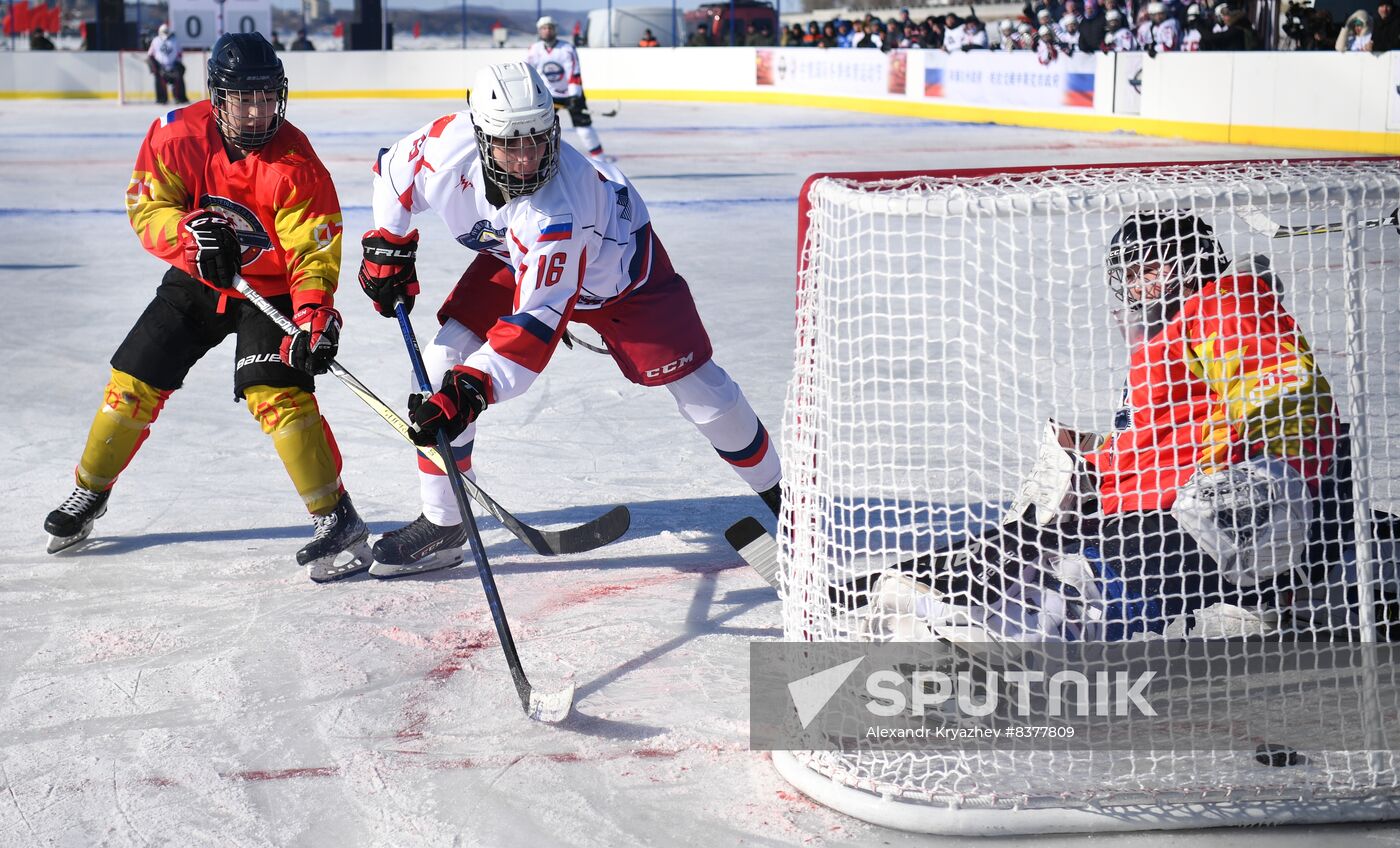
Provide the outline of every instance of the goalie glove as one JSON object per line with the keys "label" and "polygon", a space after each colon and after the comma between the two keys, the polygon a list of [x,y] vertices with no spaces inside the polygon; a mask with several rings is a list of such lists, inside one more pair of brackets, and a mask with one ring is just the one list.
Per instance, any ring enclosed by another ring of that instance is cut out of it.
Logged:
{"label": "goalie glove", "polygon": [[292,321],[300,328],[296,334],[284,337],[281,343],[279,354],[284,364],[312,375],[324,374],[338,353],[338,341],[341,319],[337,311],[331,307],[307,305],[297,310]]}
{"label": "goalie glove", "polygon": [[417,393],[410,396],[408,405],[411,422],[410,437],[414,444],[424,447],[436,446],[438,433],[446,433],[449,442],[461,434],[488,406],[488,392],[483,374],[464,367],[457,367],[445,373],[439,391],[427,397]]}
{"label": "goalie glove", "polygon": [[219,213],[203,209],[197,209],[183,216],[179,223],[179,238],[183,245],[186,262],[203,281],[222,289],[234,289],[235,277],[241,269],[243,249],[229,220]]}
{"label": "goalie glove", "polygon": [[1300,473],[1288,463],[1269,457],[1257,457],[1212,472],[1199,470],[1178,491],[1170,512],[1181,528],[1197,543],[1201,551],[1217,563],[1222,577],[1239,586],[1247,587],[1302,566],[1306,557],[1313,513],[1312,497]]}
{"label": "goalie glove", "polygon": [[405,314],[410,313],[420,289],[415,266],[418,233],[416,229],[403,236],[396,235],[380,227],[365,233],[362,239],[363,258],[358,277],[362,289],[374,302],[376,310],[384,317],[395,318],[394,305],[396,301],[403,301]]}

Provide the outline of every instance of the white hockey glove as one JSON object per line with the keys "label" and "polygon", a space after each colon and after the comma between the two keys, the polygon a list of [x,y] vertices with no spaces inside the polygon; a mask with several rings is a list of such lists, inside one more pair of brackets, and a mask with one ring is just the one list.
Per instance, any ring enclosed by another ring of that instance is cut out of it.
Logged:
{"label": "white hockey glove", "polygon": [[1198,471],[1179,491],[1170,512],[1183,530],[1194,539],[1202,551],[1216,562],[1223,577],[1236,585],[1248,587],[1301,566],[1305,562],[1313,512],[1312,498],[1300,473],[1289,464],[1273,458],[1257,457],[1212,473]]}
{"label": "white hockey glove", "polygon": [[1034,521],[1041,526],[1048,526],[1071,514],[1081,514],[1083,506],[1096,490],[1094,476],[1083,458],[1083,453],[1096,445],[1097,437],[1092,434],[1082,434],[1067,428],[1052,419],[1047,421],[1040,446],[1032,471],[1020,487],[1006,516],[1012,520],[1020,518],[1031,505],[1035,507]]}

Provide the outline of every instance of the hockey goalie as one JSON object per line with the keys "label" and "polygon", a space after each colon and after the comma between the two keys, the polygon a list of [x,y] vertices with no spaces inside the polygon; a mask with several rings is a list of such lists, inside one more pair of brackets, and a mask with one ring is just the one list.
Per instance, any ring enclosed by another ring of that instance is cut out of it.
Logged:
{"label": "hockey goalie", "polygon": [[1234,270],[1206,222],[1185,209],[1132,213],[1112,237],[1106,253],[1107,281],[1123,305],[1118,311],[1130,353],[1123,405],[1108,436],[1081,434],[1050,421],[1033,471],[998,524],[951,548],[889,570],[843,602],[848,607],[864,605],[886,638],[967,641],[1115,640],[1163,637],[1275,636],[1289,630],[1329,639],[1356,624],[1357,588],[1346,572],[1351,522],[1348,444],[1329,385],[1268,272]]}

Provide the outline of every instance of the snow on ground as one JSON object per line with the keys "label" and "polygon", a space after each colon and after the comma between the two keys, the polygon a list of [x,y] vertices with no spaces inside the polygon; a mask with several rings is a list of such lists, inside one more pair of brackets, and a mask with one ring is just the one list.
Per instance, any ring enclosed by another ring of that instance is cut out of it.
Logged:
{"label": "snow on ground", "polygon": [[[63,498],[106,377],[106,361],[148,300],[163,269],[139,248],[121,209],[131,163],[155,108],[76,102],[0,103],[0,261],[7,420],[0,451],[0,846],[83,846],[936,844],[940,841],[877,829],[808,802],[747,747],[747,642],[779,637],[777,598],[723,543],[722,529],[762,507],[676,412],[667,393],[630,386],[604,356],[562,350],[529,395],[489,411],[475,455],[482,485],[527,521],[541,525],[582,522],[614,502],[631,506],[634,526],[621,542],[588,554],[541,560],[487,518],[482,531],[528,673],[545,689],[567,680],[578,686],[576,715],[557,728],[523,719],[472,567],[382,583],[365,577],[317,587],[292,562],[310,527],[270,445],[231,393],[232,345],[225,344],[196,367],[118,487],[90,546],[73,555],[45,556],[42,517]],[[811,171],[1239,157],[1267,152],[1108,135],[972,126],[801,109],[624,102],[617,117],[597,121],[605,144],[648,199],[657,231],[693,288],[722,364],[739,380],[762,418],[776,431],[791,360],[796,191]],[[368,228],[368,170],[376,150],[461,102],[295,100],[288,117],[308,133],[336,179],[346,214],[343,364],[386,398],[400,402],[410,383],[399,333],[357,292],[358,235]],[[345,481],[376,534],[417,514],[413,457],[383,423],[332,379],[318,393],[345,457]],[[429,333],[432,310],[469,259],[434,219],[424,218],[418,330]],[[1219,844],[1400,843],[1393,828],[1347,827],[1175,835],[1173,842]],[[1112,838],[1112,844],[1157,845],[1162,837]]]}

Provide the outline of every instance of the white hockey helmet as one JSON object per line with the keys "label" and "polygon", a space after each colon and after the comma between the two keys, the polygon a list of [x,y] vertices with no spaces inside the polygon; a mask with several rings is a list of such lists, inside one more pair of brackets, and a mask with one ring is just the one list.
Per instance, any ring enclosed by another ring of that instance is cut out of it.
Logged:
{"label": "white hockey helmet", "polygon": [[1153,16],[1166,13],[1166,8],[1164,3],[1153,0],[1153,2],[1149,2],[1147,8],[1147,12],[1149,16]]}
{"label": "white hockey helmet", "polygon": [[536,27],[537,31],[542,30],[547,27],[555,28],[557,32],[557,25],[555,20],[550,16],[546,15],[539,18],[536,23]]}
{"label": "white hockey helmet", "polygon": [[1105,14],[1105,20],[1110,23],[1122,20],[1122,13],[1115,9],[1108,9]]}
{"label": "white hockey helmet", "polygon": [[1051,19],[1051,14],[1048,9],[1042,8],[1037,13],[1037,19],[1043,23],[1048,23]]}
{"label": "white hockey helmet", "polygon": [[1188,20],[1194,20],[1199,18],[1200,14],[1200,6],[1195,3],[1191,3],[1187,9],[1186,16]]}
{"label": "white hockey helmet", "polygon": [[556,174],[559,162],[559,127],[552,97],[544,81],[534,67],[524,62],[508,62],[489,66],[478,72],[474,80],[469,101],[484,174],[509,198],[527,195],[536,191]]}
{"label": "white hockey helmet", "polygon": [[1033,33],[1033,27],[1028,23],[1022,22],[1017,25],[1017,32],[1022,35],[1027,35]]}
{"label": "white hockey helmet", "polygon": [[162,22],[158,28],[158,34],[161,36],[166,36],[170,35],[171,31],[171,27],[168,23]]}
{"label": "white hockey helmet", "polygon": [[999,22],[999,29],[1004,34],[1009,34],[1013,29],[1012,21],[1008,19],[1004,19]]}
{"label": "white hockey helmet", "polygon": [[1061,18],[1060,23],[1061,27],[1067,30],[1072,29],[1070,27],[1077,28],[1079,21],[1078,17],[1073,14],[1066,14]]}
{"label": "white hockey helmet", "polygon": [[1051,28],[1047,25],[1043,25],[1038,29],[1037,33],[1040,38],[1044,40],[1050,40],[1052,37],[1052,33]]}

